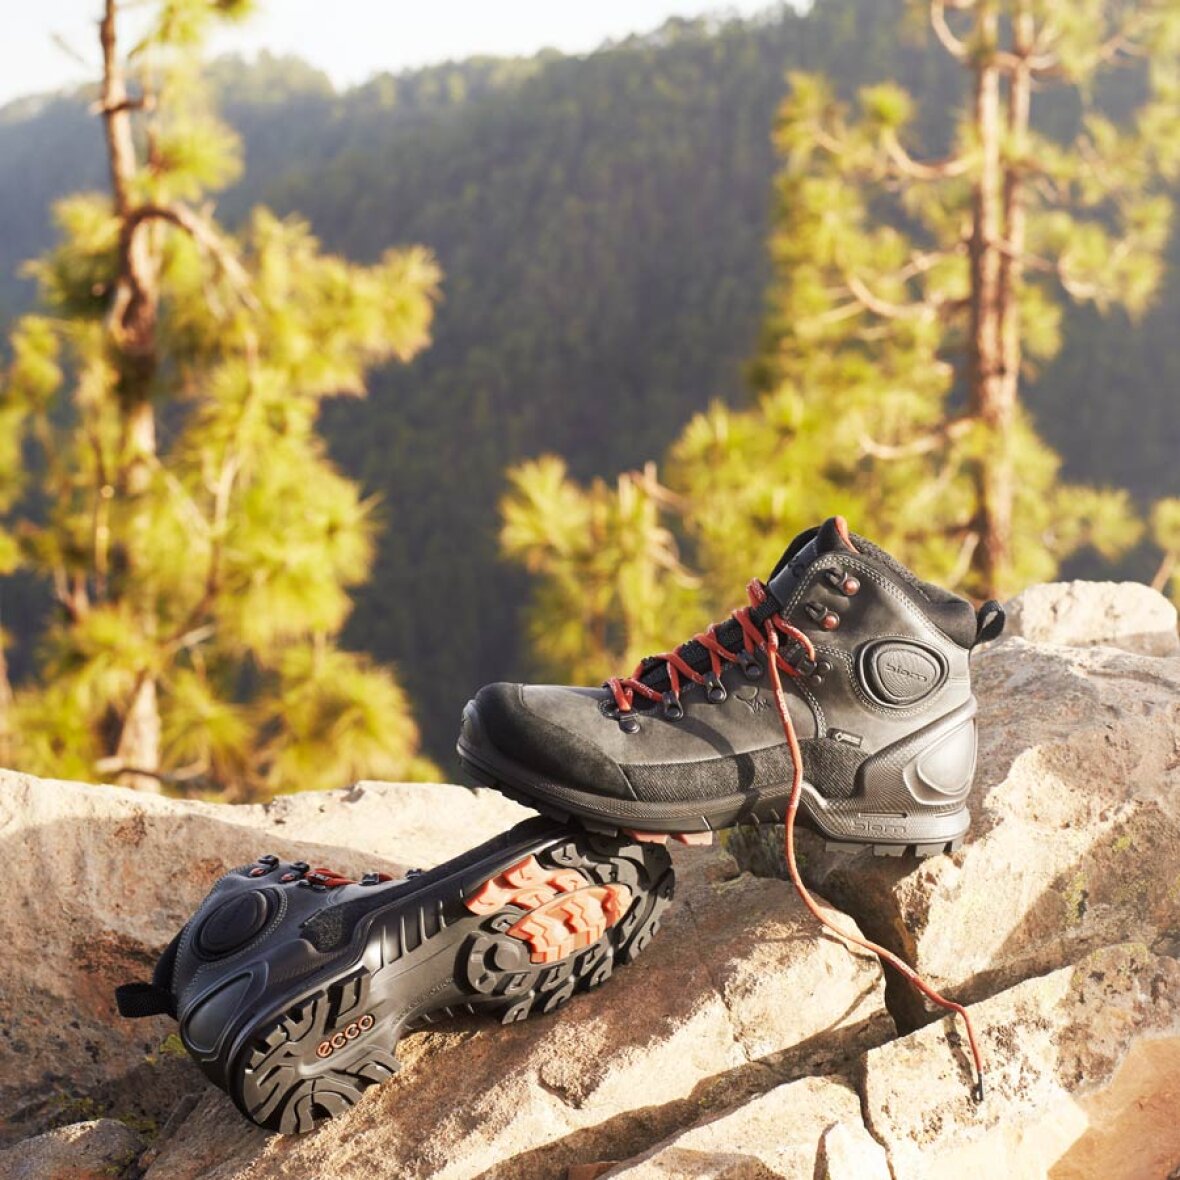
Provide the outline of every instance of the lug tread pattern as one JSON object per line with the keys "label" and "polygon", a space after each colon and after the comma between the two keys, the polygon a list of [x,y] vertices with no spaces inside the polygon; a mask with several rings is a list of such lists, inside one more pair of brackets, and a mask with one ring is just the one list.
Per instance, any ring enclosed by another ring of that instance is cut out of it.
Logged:
{"label": "lug tread pattern", "polygon": [[[309,992],[252,1030],[231,1071],[229,1091],[242,1112],[260,1127],[285,1134],[302,1133],[349,1110],[367,1090],[397,1072],[396,1045],[404,1033],[464,1014],[490,1015],[506,1025],[559,1008],[580,991],[597,987],[608,980],[617,964],[631,963],[649,944],[674,893],[674,875],[667,852],[661,845],[584,833],[530,855],[527,869],[516,863],[488,878],[449,909],[438,901],[406,907],[372,924],[358,968],[345,978]],[[528,941],[509,932],[541,909],[544,944],[563,953],[533,963]],[[559,908],[576,900],[571,913],[558,917]],[[417,985],[407,1007],[407,981]],[[566,938],[552,931],[559,920]],[[566,888],[559,891],[549,886],[559,880]],[[535,893],[539,877],[547,887]],[[449,951],[458,933],[457,951]]]}

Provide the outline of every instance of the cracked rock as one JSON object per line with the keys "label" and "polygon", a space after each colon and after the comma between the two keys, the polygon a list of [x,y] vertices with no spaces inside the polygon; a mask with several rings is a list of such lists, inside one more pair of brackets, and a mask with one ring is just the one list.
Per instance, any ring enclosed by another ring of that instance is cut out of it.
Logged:
{"label": "cracked rock", "polygon": [[895,1175],[914,1180],[976,1175],[1118,1180],[1167,1176],[1180,1161],[1180,1015],[1180,961],[1153,954],[1139,943],[1097,950],[1074,965],[1021,984],[971,1008],[987,1064],[987,1096],[981,1106],[969,1096],[970,1072],[963,1043],[946,1019],[866,1054],[863,1074],[866,1118],[873,1133],[887,1149]]}

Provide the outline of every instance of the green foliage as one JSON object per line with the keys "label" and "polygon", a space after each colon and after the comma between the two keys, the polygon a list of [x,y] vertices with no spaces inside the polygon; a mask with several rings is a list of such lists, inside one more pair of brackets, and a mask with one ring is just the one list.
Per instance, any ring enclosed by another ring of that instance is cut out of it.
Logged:
{"label": "green foliage", "polygon": [[[1085,546],[1112,560],[1134,545],[1142,530],[1127,492],[1072,485],[1060,479],[1060,461],[1014,398],[1003,421],[992,418],[972,365],[956,362],[969,343],[981,358],[976,336],[986,294],[977,270],[981,192],[993,194],[1003,219],[999,233],[1018,233],[1012,208],[999,206],[1000,184],[1009,185],[1028,228],[993,265],[1017,272],[999,297],[1016,301],[1001,326],[1029,339],[1029,357],[1043,364],[1059,344],[1060,295],[1141,313],[1158,286],[1171,209],[1159,186],[1170,175],[1169,156],[1142,131],[1172,94],[1168,84],[1154,85],[1124,127],[1088,108],[1089,92],[1107,60],[1100,47],[1123,34],[1133,49],[1180,24],[1180,19],[1147,2],[1133,34],[1104,19],[1085,30],[1071,22],[1055,35],[1052,12],[1042,9],[1043,54],[1055,48],[1083,112],[1072,137],[1032,136],[1011,116],[1006,142],[965,103],[948,161],[923,162],[908,147],[917,107],[908,92],[889,82],[863,87],[850,105],[819,75],[794,73],[773,134],[783,164],[775,182],[773,228],[769,245],[773,274],[759,352],[750,370],[759,400],[742,412],[717,404],[692,419],[669,454],[670,482],[714,607],[739,599],[739,570],[772,568],[787,537],[835,511],[934,580],[982,595],[1053,577],[1063,559]],[[575,589],[589,584],[573,540],[589,536],[584,499],[602,495],[601,485],[582,493],[551,466],[516,470],[538,486],[525,507],[511,497],[505,507],[504,550],[540,578],[529,626],[535,651],[577,673]],[[979,570],[972,560],[984,543],[986,471],[1011,471],[1008,549],[1002,569]],[[601,530],[583,544],[603,568],[621,560],[622,543]],[[995,52],[980,24],[961,49],[964,62],[977,64]],[[1005,172],[986,173],[989,135]],[[670,619],[657,634],[677,633]]]}
{"label": "green foliage", "polygon": [[694,580],[681,563],[676,541],[664,519],[669,494],[658,485],[653,464],[643,473],[623,474],[613,488],[600,480],[583,490],[569,479],[564,461],[555,456],[546,456],[515,468],[509,475],[510,489],[502,503],[501,545],[506,556],[522,563],[538,579],[528,614],[528,629],[538,670],[549,675],[592,681],[627,672],[673,631],[702,623]]}
{"label": "green foliage", "polygon": [[[8,425],[0,458],[2,505],[21,521],[13,534],[0,535],[0,570],[20,563],[52,588],[59,611],[41,640],[37,681],[20,686],[12,709],[16,764],[30,771],[90,778],[124,773],[115,744],[138,707],[158,714],[160,763],[141,767],[167,783],[242,798],[255,792],[333,786],[365,774],[393,777],[426,774],[406,696],[389,670],[335,646],[351,609],[349,590],[367,578],[374,547],[373,505],[329,460],[316,426],[323,400],[341,394],[363,396],[370,366],[412,357],[427,344],[440,276],[431,254],[418,248],[388,252],[366,267],[323,252],[305,223],[257,210],[232,240],[179,204],[158,226],[153,272],[159,289],[152,366],[122,346],[110,327],[110,304],[128,265],[118,246],[124,221],[109,197],[71,197],[58,208],[62,240],[34,267],[45,312],[18,320],[11,342],[12,361],[0,382],[0,418]],[[216,143],[216,130],[161,101],[160,151],[134,179],[145,200],[171,203],[225,179],[227,154],[190,145]],[[154,38],[175,55],[198,48],[212,10],[242,7],[177,1],[163,6]],[[160,409],[163,443],[136,431],[143,408],[129,398],[146,372],[148,405]],[[174,60],[165,94],[185,108],[191,57]]]}
{"label": "green foliage", "polygon": [[[967,246],[983,150],[968,106],[956,131],[957,155],[947,162],[922,162],[906,146],[916,107],[909,95],[892,82],[862,88],[851,107],[819,76],[793,73],[774,137],[784,162],[775,186],[775,226],[769,243],[774,272],[758,358],[750,369],[760,401],[742,414],[718,406],[694,419],[673,449],[669,478],[691,504],[685,523],[700,540],[701,561],[710,586],[731,577],[729,552],[750,553],[767,565],[779,540],[835,508],[929,576],[980,594],[995,590],[973,571],[970,557],[980,543],[978,472],[1001,460],[1015,472],[1011,549],[1002,590],[1053,576],[1060,561],[1086,545],[1110,559],[1132,547],[1141,531],[1129,495],[1061,483],[1058,460],[1023,414],[998,435],[972,399],[965,411],[955,405],[963,372],[952,363],[967,341],[979,295],[973,286]],[[1158,111],[1175,97],[1168,72],[1152,74],[1147,98],[1123,125],[1088,108],[1095,78],[1108,63],[1099,48],[1121,33],[1107,16],[1083,28],[1071,20],[1052,34],[1059,3],[1044,13],[1046,43],[1059,54],[1082,111],[1078,132],[1065,140],[1037,134],[1003,144],[1004,163],[1022,176],[1029,253],[1017,260],[1015,327],[1034,362],[1050,361],[1060,342],[1060,294],[1141,315],[1159,284],[1172,208],[1159,186],[1174,173],[1173,153],[1144,130],[1159,127]],[[1124,21],[1128,50],[1175,35],[1179,17],[1147,2]]]}
{"label": "green foliage", "polygon": [[[369,398],[325,402],[321,428],[341,469],[379,497],[374,568],[347,626],[347,644],[397,664],[434,757],[452,757],[456,716],[475,684],[523,673],[526,648],[519,605],[529,589],[522,567],[497,561],[497,513],[506,466],[543,453],[561,453],[578,481],[634,468],[665,452],[690,417],[716,401],[733,408],[749,405],[740,367],[753,351],[761,319],[775,159],[769,137],[788,69],[809,69],[838,80],[837,98],[851,104],[859,87],[900,79],[915,105],[903,142],[923,159],[953,152],[965,78],[948,54],[927,52],[925,11],[907,24],[902,0],[822,0],[802,13],[791,5],[756,20],[685,21],[577,60],[551,55],[528,60],[478,59],[392,76],[335,95],[325,76],[290,58],[213,62],[203,74],[223,116],[241,137],[244,172],[216,201],[224,225],[241,226],[256,202],[306,217],[328,250],[372,262],[390,242],[427,242],[445,266],[447,283],[432,346],[412,364],[372,371]],[[1172,234],[1162,293],[1138,318],[1062,299],[1050,282],[1027,287],[1025,394],[1037,430],[1064,458],[1063,479],[1131,489],[1140,507],[1176,491],[1175,458],[1180,442],[1174,391],[1180,387],[1180,235]],[[103,187],[107,174],[86,93],[12,104],[0,116],[0,318],[28,306],[29,283],[15,278],[19,261],[51,245],[50,202],[68,192]],[[43,613],[26,578],[6,582],[3,602],[14,678],[28,675]],[[1049,86],[1034,97],[1034,133],[1053,143],[1077,134],[1081,104],[1062,87]],[[1123,128],[1145,93],[1138,66],[1108,73],[1087,101]],[[1101,576],[1107,567],[1091,551],[1080,549],[1065,568],[1066,576]],[[718,577],[719,607],[732,606],[745,569]],[[1150,578],[1155,564],[1143,549],[1118,574]],[[1175,115],[1161,109],[1158,149],[1174,143]],[[1154,49],[1140,64],[1161,73],[1171,58]],[[776,554],[783,536],[758,539]],[[1033,328],[1044,341],[1032,357]]]}

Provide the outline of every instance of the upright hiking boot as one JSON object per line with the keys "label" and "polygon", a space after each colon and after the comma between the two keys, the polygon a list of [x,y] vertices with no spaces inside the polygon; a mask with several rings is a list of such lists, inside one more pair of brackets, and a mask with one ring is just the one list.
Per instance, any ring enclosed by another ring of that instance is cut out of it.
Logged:
{"label": "upright hiking boot", "polygon": [[166,1013],[178,1020],[181,1039],[205,1074],[228,1093],[246,1117],[265,1129],[301,1133],[353,1106],[365,1089],[396,1072],[396,1046],[403,1033],[463,1012],[488,1013],[506,1024],[558,1008],[576,992],[596,986],[646,948],[672,895],[674,880],[667,851],[657,844],[604,836],[536,817],[440,867],[396,881],[373,873],[354,883],[332,872],[265,856],[222,877],[158,961],[152,982],[125,985],[115,994],[121,1014],[130,1018]]}
{"label": "upright hiking boot", "polygon": [[929,855],[957,847],[969,825],[967,799],[975,767],[976,736],[968,657],[974,644],[1001,631],[1004,615],[994,602],[977,612],[967,601],[925,582],[835,517],[795,538],[765,584],[750,582],[750,604],[673,651],[645,659],[630,677],[614,678],[601,688],[493,684],[481,689],[465,709],[457,752],[474,779],[554,818],[574,818],[596,831],[703,832],[745,822],[785,820],[799,763],[798,818],[836,844],[871,845],[878,853]]}

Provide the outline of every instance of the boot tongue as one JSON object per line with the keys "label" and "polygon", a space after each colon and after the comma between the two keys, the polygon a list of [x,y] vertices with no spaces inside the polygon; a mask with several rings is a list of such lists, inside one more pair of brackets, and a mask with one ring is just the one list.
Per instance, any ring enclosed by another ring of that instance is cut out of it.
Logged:
{"label": "boot tongue", "polygon": [[821,555],[832,552],[856,553],[844,517],[832,516],[820,525],[799,534],[791,543],[778,562],[767,583],[767,589],[780,605],[785,604],[809,565]]}

